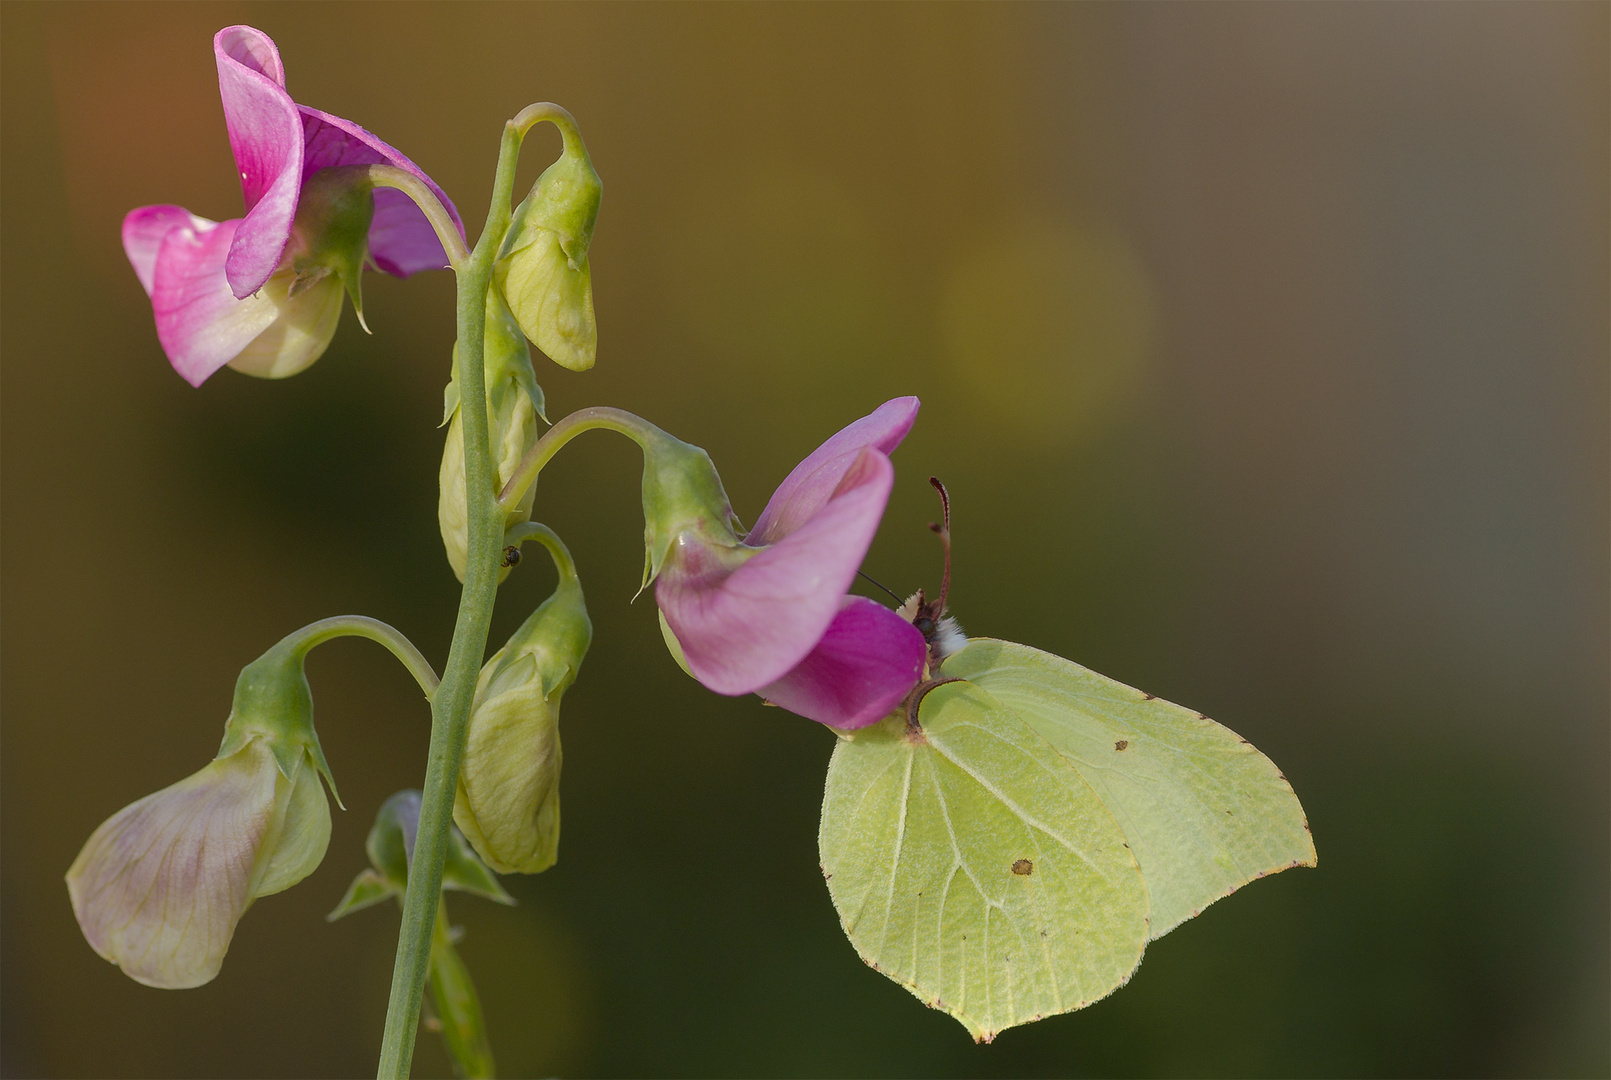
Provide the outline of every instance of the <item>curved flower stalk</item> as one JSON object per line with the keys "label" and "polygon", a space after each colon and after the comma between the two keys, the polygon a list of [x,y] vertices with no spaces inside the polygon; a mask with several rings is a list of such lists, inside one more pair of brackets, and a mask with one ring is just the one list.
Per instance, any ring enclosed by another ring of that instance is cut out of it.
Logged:
{"label": "curved flower stalk", "polygon": [[447,196],[407,158],[356,124],[294,102],[285,88],[284,68],[272,39],[252,27],[233,26],[217,33],[214,48],[226,121],[247,211],[244,217],[216,223],[169,204],[131,210],[123,225],[124,248],[153,304],[159,339],[176,371],[195,386],[225,365],[263,377],[283,377],[302,371],[325,351],[339,321],[342,292],[350,296],[362,319],[359,274],[368,264],[400,277],[450,264],[434,224],[407,194],[389,187],[375,188],[365,166],[388,166],[418,182],[440,203],[462,239],[463,227]]}

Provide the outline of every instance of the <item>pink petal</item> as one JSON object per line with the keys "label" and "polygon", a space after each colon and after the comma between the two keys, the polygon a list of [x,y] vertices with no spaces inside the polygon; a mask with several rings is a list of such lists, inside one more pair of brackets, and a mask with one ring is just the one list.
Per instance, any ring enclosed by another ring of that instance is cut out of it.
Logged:
{"label": "pink petal", "polygon": [[799,715],[846,731],[876,723],[895,709],[920,678],[927,649],[923,635],[898,614],[867,598],[847,595],[824,636],[802,662],[777,681],[757,691],[769,701]]}
{"label": "pink petal", "polygon": [[125,251],[148,297],[152,294],[156,262],[163,241],[174,228],[184,226],[197,230],[207,229],[215,224],[209,220],[195,216],[183,208],[172,205],[158,205],[138,208],[129,212],[123,221],[122,238]]}
{"label": "pink petal", "polygon": [[881,450],[864,446],[815,515],[775,545],[767,548],[724,576],[698,564],[703,561],[695,545],[678,544],[656,582],[656,600],[683,649],[691,672],[706,688],[728,695],[748,693],[778,680],[802,661],[822,637],[833,620],[876,531],[893,483],[893,466]]}
{"label": "pink petal", "polygon": [[276,320],[278,310],[266,295],[250,295],[244,300],[235,297],[225,276],[225,262],[241,223],[238,219],[216,224],[200,218],[169,229],[160,247],[153,269],[151,295],[159,339],[175,370],[195,387],[234,358]]}
{"label": "pink petal", "polygon": [[746,541],[755,545],[773,544],[795,531],[826,503],[863,448],[872,447],[887,455],[893,452],[914,424],[920,402],[916,397],[903,397],[886,402],[871,414],[851,424],[830,438],[796,467],[776,490]]}
{"label": "pink petal", "polygon": [[252,296],[278,267],[290,236],[303,177],[303,125],[294,103],[284,88],[284,69],[271,38],[248,26],[231,26],[215,35],[214,48],[227,129],[240,178],[247,214],[236,234],[225,265],[228,281],[236,298]]}
{"label": "pink petal", "polygon": [[[415,174],[440,199],[463,237],[464,229],[456,208],[444,193],[421,169],[392,147],[357,124],[306,106],[298,106],[304,128],[304,178],[326,167],[350,165],[387,164]],[[445,268],[449,261],[429,221],[409,197],[394,189],[377,189],[374,194],[375,208],[369,235],[370,255],[381,270],[404,278],[418,271]]]}

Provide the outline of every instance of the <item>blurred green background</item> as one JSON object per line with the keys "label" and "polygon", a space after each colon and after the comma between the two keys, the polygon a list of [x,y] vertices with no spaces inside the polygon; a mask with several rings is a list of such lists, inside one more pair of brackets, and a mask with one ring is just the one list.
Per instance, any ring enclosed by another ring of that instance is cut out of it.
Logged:
{"label": "blurred green background", "polygon": [[[365,280],[371,338],[347,315],[326,358],[298,379],[268,384],[226,371],[193,391],[168,368],[117,233],[128,208],[171,201],[216,219],[240,214],[209,40],[220,26],[247,21],[277,39],[297,99],[362,123],[418,161],[480,223],[502,120],[532,100],[555,99],[577,114],[607,190],[592,256],[602,345],[596,370],[576,376],[539,361],[553,416],[601,402],[632,408],[713,453],[740,514],[752,522],[777,480],[823,437],[897,393],[925,400],[868,571],[902,593],[939,579],[930,472],[948,481],[955,505],[955,610],[970,630],[1034,644],[1221,719],[1266,751],[1292,779],[1312,822],[1321,865],[1256,883],[1155,944],[1129,986],[1098,1005],[972,1046],[961,1027],[862,965],[840,931],[816,863],[815,828],[831,733],[789,715],[702,692],[664,654],[650,601],[630,602],[642,563],[635,449],[604,434],[579,441],[544,476],[537,509],[578,551],[598,637],[565,709],[564,844],[554,871],[507,881],[520,907],[452,900],[507,1075],[1606,1075],[1608,1053],[1608,7],[1581,5],[687,6],[4,4],[3,18],[3,459],[3,948],[0,1068],[7,1076],[370,1076],[398,922],[390,908],[323,923],[356,870],[376,806],[423,775],[427,713],[409,677],[371,644],[333,644],[311,660],[322,738],[347,802],[321,869],[243,919],[220,978],[193,992],[151,991],[97,958],[78,935],[60,877],[93,827],[122,805],[198,769],[213,754],[238,670],[286,631],[330,613],[365,612],[397,624],[440,664],[458,593],[435,532],[438,419],[452,333],[450,276]],[[552,571],[533,557],[509,581],[493,631],[495,644],[548,592]],[[522,191],[558,149],[547,127],[527,144]],[[445,1075],[447,1059],[425,1034],[415,1072]]]}

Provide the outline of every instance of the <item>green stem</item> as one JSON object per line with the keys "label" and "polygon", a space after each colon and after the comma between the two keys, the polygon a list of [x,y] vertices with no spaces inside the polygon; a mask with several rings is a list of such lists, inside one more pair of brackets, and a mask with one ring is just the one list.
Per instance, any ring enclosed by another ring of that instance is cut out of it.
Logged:
{"label": "green stem", "polygon": [[544,467],[566,443],[585,431],[597,429],[612,430],[626,435],[644,447],[648,438],[668,437],[661,429],[634,414],[617,408],[600,406],[582,409],[563,418],[552,426],[525,455],[499,495],[499,504],[506,509],[516,505]]}
{"label": "green stem", "polygon": [[513,182],[523,130],[513,120],[505,125],[486,224],[473,252],[458,266],[457,335],[466,487],[467,563],[454,634],[440,687],[432,700],[433,721],[419,826],[399,934],[378,1076],[402,1080],[409,1075],[423,990],[429,968],[432,937],[467,726],[496,596],[504,516],[499,506],[489,444],[484,365],[485,302],[497,250],[509,225]]}
{"label": "green stem", "polygon": [[304,656],[317,645],[339,637],[362,637],[382,644],[409,670],[423,690],[428,700],[432,697],[440,681],[431,665],[410,640],[390,625],[367,616],[336,616],[312,623],[287,636],[299,654]]}
{"label": "green stem", "polygon": [[456,223],[432,190],[420,177],[406,170],[384,165],[367,166],[369,177],[374,186],[396,189],[409,196],[425,215],[443,246],[451,267],[458,272],[471,255]]}

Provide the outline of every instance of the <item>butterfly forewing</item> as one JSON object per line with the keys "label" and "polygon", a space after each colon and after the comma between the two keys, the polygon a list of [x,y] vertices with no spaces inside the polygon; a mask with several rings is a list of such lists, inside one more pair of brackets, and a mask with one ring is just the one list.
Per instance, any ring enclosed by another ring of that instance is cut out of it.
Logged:
{"label": "butterfly forewing", "polygon": [[970,680],[1040,735],[1081,774],[1122,828],[1141,868],[1151,899],[1151,936],[1157,938],[1249,881],[1291,867],[1316,864],[1316,856],[1305,815],[1290,785],[1273,763],[1238,734],[1200,714],[1146,694],[1049,653],[1009,642],[978,638],[944,662],[943,674]]}

